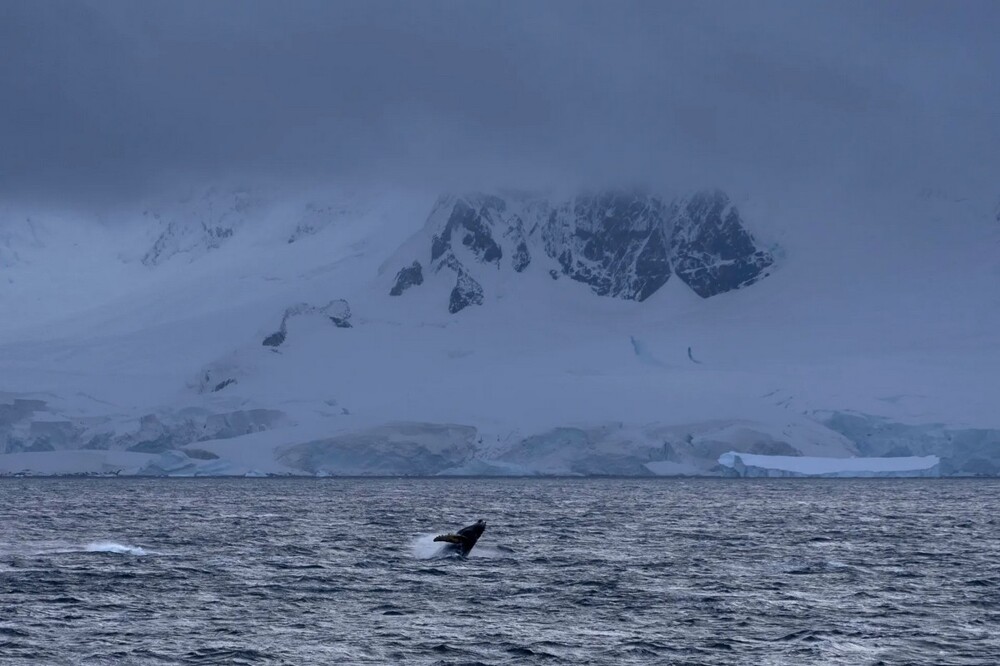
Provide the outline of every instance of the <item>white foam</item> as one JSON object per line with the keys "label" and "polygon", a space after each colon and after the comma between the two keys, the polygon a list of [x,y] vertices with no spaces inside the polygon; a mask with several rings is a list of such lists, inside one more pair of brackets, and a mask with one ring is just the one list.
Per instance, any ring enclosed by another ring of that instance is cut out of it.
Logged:
{"label": "white foam", "polygon": [[84,547],[85,552],[109,553],[141,556],[150,554],[148,551],[140,547],[121,544],[113,542],[93,542]]}
{"label": "white foam", "polygon": [[433,542],[438,533],[429,533],[414,537],[410,543],[411,554],[418,559],[432,559],[443,556],[443,548],[439,543]]}

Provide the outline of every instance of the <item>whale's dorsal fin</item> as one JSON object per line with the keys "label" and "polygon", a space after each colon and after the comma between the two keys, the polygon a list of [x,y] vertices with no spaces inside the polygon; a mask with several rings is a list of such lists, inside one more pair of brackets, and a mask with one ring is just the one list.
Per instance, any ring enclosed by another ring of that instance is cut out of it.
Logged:
{"label": "whale's dorsal fin", "polygon": [[440,535],[434,538],[434,542],[446,542],[456,544],[461,544],[465,542],[465,538],[459,535],[453,534],[447,534],[445,535]]}

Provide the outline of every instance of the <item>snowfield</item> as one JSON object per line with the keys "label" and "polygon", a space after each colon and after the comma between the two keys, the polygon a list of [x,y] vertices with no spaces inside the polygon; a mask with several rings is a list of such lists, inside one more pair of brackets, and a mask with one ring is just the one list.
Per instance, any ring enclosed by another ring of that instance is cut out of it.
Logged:
{"label": "snowfield", "polygon": [[[0,474],[307,475],[734,475],[736,468],[804,474],[919,473],[1000,475],[1000,225],[994,216],[995,197],[931,197],[893,192],[874,205],[822,194],[773,197],[730,194],[718,207],[734,226],[719,241],[709,219],[673,234],[668,225],[689,224],[686,214],[668,213],[685,196],[635,208],[630,234],[601,221],[621,212],[620,197],[575,206],[556,201],[560,233],[549,232],[536,202],[503,197],[494,211],[453,224],[434,194],[217,188],[106,215],[12,209],[0,211]],[[743,227],[755,243],[735,278],[723,267],[737,265],[718,244],[744,245]],[[414,261],[421,264],[420,282],[405,274],[406,288],[390,294]],[[451,245],[435,257],[447,227]]]}

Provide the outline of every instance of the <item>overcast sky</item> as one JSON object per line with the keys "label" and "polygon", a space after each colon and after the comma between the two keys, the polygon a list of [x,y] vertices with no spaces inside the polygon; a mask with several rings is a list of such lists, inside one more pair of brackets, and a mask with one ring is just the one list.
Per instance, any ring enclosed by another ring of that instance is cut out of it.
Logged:
{"label": "overcast sky", "polygon": [[826,179],[848,188],[994,182],[1000,190],[1000,6],[995,0],[783,2],[463,1],[351,2],[295,0],[90,1],[0,0],[0,196],[63,202],[128,199],[162,187],[236,177],[279,180],[360,179],[448,187],[457,182],[522,186],[633,180],[645,183],[775,185]]}

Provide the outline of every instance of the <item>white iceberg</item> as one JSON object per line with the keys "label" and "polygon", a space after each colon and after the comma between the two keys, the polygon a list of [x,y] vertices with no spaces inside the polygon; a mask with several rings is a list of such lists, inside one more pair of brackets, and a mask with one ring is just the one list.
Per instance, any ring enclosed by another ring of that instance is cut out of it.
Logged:
{"label": "white iceberg", "polygon": [[719,456],[718,463],[734,470],[744,477],[776,477],[799,476],[851,477],[940,477],[940,458],[935,456],[830,458],[826,457],[763,455],[730,451]]}

